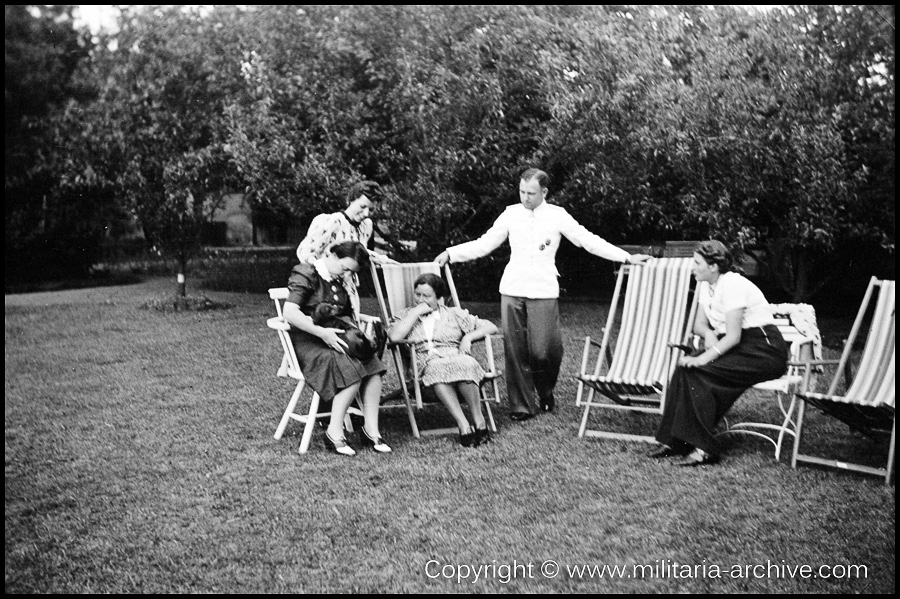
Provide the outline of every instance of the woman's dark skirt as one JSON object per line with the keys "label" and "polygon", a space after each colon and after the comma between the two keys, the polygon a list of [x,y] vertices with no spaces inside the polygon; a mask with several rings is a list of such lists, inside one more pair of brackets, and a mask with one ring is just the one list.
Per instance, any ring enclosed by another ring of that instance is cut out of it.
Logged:
{"label": "woman's dark skirt", "polygon": [[657,441],[671,447],[682,448],[685,443],[713,454],[719,454],[721,449],[714,433],[715,426],[743,393],[755,384],[782,376],[786,372],[788,356],[788,345],[775,325],[743,329],[739,344],[719,358],[704,366],[689,368],[677,367],[667,389],[662,420],[656,436]]}
{"label": "woman's dark skirt", "polygon": [[309,386],[317,392],[324,401],[330,401],[338,392],[355,384],[372,375],[385,373],[386,369],[381,360],[376,356],[365,362],[350,357],[329,347],[319,338],[301,331],[292,330],[290,334],[301,370]]}

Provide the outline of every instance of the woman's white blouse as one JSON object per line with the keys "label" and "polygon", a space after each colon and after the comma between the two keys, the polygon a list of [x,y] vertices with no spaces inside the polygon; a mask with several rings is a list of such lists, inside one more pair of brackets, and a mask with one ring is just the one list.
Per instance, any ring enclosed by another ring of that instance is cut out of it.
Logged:
{"label": "woman's white blouse", "polygon": [[742,329],[765,326],[774,323],[773,317],[770,306],[760,289],[753,283],[738,273],[728,272],[719,276],[715,286],[711,286],[706,282],[701,282],[698,288],[699,297],[698,302],[703,309],[712,328],[719,334],[724,334],[726,330],[725,316],[729,312],[739,309],[744,309]]}

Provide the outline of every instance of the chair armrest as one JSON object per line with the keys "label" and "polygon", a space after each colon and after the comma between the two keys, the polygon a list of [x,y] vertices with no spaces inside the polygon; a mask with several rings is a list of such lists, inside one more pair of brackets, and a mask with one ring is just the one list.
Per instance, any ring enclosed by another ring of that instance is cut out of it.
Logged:
{"label": "chair armrest", "polygon": [[282,318],[284,317],[272,317],[267,320],[267,326],[272,329],[282,331],[289,332],[291,329],[291,325]]}
{"label": "chair armrest", "polygon": [[588,339],[589,343],[594,346],[598,348],[602,348],[602,343],[596,341],[592,338],[588,336],[588,337],[585,338]]}
{"label": "chair armrest", "polygon": [[802,375],[803,377],[800,388],[798,391],[799,394],[804,394],[809,392],[810,378],[814,367],[820,367],[828,365],[839,365],[841,360],[829,359],[823,359],[821,360],[808,360],[800,362],[789,362],[788,366],[796,366],[802,370]]}
{"label": "chair armrest", "polygon": [[361,323],[369,322],[373,323],[377,322],[381,323],[381,318],[375,316],[364,314],[360,314],[359,319]]}
{"label": "chair armrest", "polygon": [[688,344],[672,343],[668,343],[667,346],[672,349],[676,349],[683,352],[688,353],[693,351],[696,349]]}
{"label": "chair armrest", "polygon": [[480,343],[492,343],[493,339],[501,340],[503,339],[503,335],[499,333],[498,334],[488,335],[480,339],[472,341],[473,345]]}

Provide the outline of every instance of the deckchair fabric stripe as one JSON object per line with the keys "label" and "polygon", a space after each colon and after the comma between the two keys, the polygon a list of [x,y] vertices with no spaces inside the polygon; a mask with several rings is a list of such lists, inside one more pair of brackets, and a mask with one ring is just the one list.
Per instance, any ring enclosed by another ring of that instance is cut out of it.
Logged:
{"label": "deckchair fabric stripe", "polygon": [[[389,312],[388,316],[392,317],[407,307],[414,305],[414,293],[413,284],[418,276],[428,273],[440,276],[440,268],[435,262],[414,263],[381,266],[384,273],[384,282]],[[455,304],[457,298],[453,298]]]}
{"label": "deckchair fabric stripe", "polygon": [[685,321],[688,310],[691,275],[691,258],[663,258],[643,266],[631,268],[622,313],[622,320],[615,346],[614,355],[607,374],[599,378],[599,382],[608,384],[613,388],[622,390],[631,389],[645,394],[654,388],[658,390],[671,373],[666,371],[668,343],[680,343],[684,334]]}

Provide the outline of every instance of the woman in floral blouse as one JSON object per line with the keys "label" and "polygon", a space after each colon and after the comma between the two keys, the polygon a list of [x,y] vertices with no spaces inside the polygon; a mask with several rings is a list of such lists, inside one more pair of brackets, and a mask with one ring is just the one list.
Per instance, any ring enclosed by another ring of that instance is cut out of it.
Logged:
{"label": "woman in floral blouse", "polygon": [[[347,207],[344,211],[317,215],[311,223],[306,236],[297,248],[297,257],[301,263],[312,263],[326,255],[330,246],[347,241],[359,242],[366,247],[371,260],[380,263],[394,263],[388,258],[367,249],[375,229],[370,217],[380,199],[373,193],[378,185],[371,181],[363,181],[351,187],[347,195]],[[358,277],[356,273],[348,273],[345,278],[345,284],[355,316],[359,317]]]}

